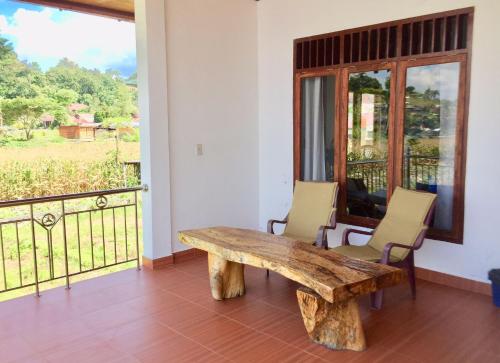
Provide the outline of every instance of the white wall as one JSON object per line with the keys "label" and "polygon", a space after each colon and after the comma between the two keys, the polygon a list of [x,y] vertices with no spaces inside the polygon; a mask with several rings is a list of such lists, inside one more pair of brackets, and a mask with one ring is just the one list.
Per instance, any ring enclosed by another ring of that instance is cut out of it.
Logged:
{"label": "white wall", "polygon": [[[168,114],[170,139],[172,234],[173,252],[187,248],[177,241],[176,234],[178,230],[217,225],[227,225],[258,228],[258,129],[257,76],[257,7],[255,2],[250,0],[165,0],[168,85]],[[195,144],[203,144],[204,156],[195,156]]]}
{"label": "white wall", "polygon": [[[497,88],[500,83],[500,43],[497,38],[500,33],[500,0],[427,0],[423,1],[405,0],[356,0],[344,1],[322,0],[263,0],[258,3],[258,64],[259,94],[259,164],[260,172],[259,195],[259,227],[264,230],[267,219],[274,217],[283,217],[288,210],[291,198],[293,173],[292,122],[292,69],[293,39],[323,33],[475,5],[472,71],[468,135],[468,152],[465,205],[465,236],[463,245],[456,245],[444,242],[427,241],[416,256],[417,266],[486,282],[487,269],[500,266],[500,237],[497,231],[500,226],[500,192],[500,163],[498,159],[498,143],[500,132],[500,114],[496,108],[500,103],[500,93]],[[338,245],[342,227],[330,236],[331,245]]]}

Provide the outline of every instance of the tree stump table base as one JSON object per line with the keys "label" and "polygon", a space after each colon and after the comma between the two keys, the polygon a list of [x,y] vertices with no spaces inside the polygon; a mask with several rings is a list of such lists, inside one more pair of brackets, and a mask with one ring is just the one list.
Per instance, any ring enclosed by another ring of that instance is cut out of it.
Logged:
{"label": "tree stump table base", "polygon": [[314,342],[335,350],[342,350],[347,349],[357,351],[362,351],[366,349],[366,342],[357,302],[355,298],[351,298],[335,303],[330,303],[326,301],[313,290],[304,287],[297,290],[297,296],[305,327],[310,338]]}
{"label": "tree stump table base", "polygon": [[219,300],[241,296],[245,294],[244,271],[244,265],[234,262],[226,260],[216,255],[208,253],[208,264],[211,292],[214,299]]}

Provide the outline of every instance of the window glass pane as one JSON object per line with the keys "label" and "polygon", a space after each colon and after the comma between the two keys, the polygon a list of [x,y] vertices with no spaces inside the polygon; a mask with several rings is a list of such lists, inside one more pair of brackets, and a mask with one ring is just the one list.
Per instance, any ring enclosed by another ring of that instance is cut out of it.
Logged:
{"label": "window glass pane", "polygon": [[335,76],[325,76],[321,77],[312,77],[302,79],[301,86],[301,179],[308,181],[333,181],[334,135],[335,109],[334,105],[335,95]]}
{"label": "window glass pane", "polygon": [[403,184],[406,188],[426,191],[438,194],[437,204],[433,227],[444,230],[451,230],[453,213],[454,166],[455,144],[460,63],[447,63],[407,68],[404,132],[404,151]]}
{"label": "window glass pane", "polygon": [[350,73],[349,80],[347,166],[347,214],[373,218],[382,218],[385,214],[387,202],[387,170],[389,110],[390,70],[371,71],[373,72]]}

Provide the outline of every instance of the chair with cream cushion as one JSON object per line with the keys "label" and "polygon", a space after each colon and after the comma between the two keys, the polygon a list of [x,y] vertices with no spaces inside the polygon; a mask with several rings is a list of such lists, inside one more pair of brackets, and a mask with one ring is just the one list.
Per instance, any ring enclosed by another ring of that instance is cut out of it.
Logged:
{"label": "chair with cream cushion", "polygon": [[[333,248],[332,251],[350,257],[399,267],[407,269],[413,298],[416,296],[414,257],[414,251],[421,247],[433,215],[436,203],[436,194],[409,190],[397,187],[391,197],[386,214],[374,231],[365,231],[353,229],[345,229],[341,246]],[[348,238],[351,233],[370,235],[371,237],[366,245],[351,245]],[[382,307],[383,291],[378,292],[372,295],[372,307],[378,309]]]}
{"label": "chair with cream cushion", "polygon": [[290,238],[308,243],[314,244],[319,247],[327,248],[327,230],[335,229],[336,225],[336,207],[338,191],[338,183],[334,182],[310,182],[296,181],[291,208],[287,216],[284,220],[269,220],[266,232],[274,234],[274,223],[286,224],[283,235]]}

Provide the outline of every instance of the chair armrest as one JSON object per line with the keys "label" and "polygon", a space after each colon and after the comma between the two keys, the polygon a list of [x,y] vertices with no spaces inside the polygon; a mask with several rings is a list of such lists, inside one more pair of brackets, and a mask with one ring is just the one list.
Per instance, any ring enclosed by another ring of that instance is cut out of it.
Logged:
{"label": "chair armrest", "polygon": [[373,231],[367,231],[349,228],[345,230],[344,229],[342,240],[342,245],[350,245],[349,239],[349,235],[352,233],[354,233],[364,235],[373,235]]}
{"label": "chair armrest", "polygon": [[417,237],[414,245],[406,245],[393,242],[388,243],[384,246],[384,250],[382,256],[381,263],[386,264],[390,263],[390,255],[392,248],[396,247],[408,249],[408,250],[413,251],[418,250],[422,245],[428,228],[424,228],[419,234]]}
{"label": "chair armrest", "polygon": [[336,229],[336,225],[330,226],[324,225],[319,227],[316,238],[315,245],[318,247],[322,247],[326,249],[328,248],[327,235],[327,231],[330,230],[334,230]]}
{"label": "chair armrest", "polygon": [[396,247],[408,249],[412,251],[416,250],[417,248],[412,245],[406,245],[392,242],[385,244],[384,248],[381,261],[379,261],[383,264],[388,264],[390,261],[390,255],[392,248]]}
{"label": "chair armrest", "polygon": [[267,233],[275,234],[274,233],[274,225],[275,223],[280,224],[286,224],[287,222],[287,218],[283,219],[285,220],[274,220],[272,219],[268,221],[267,226]]}

